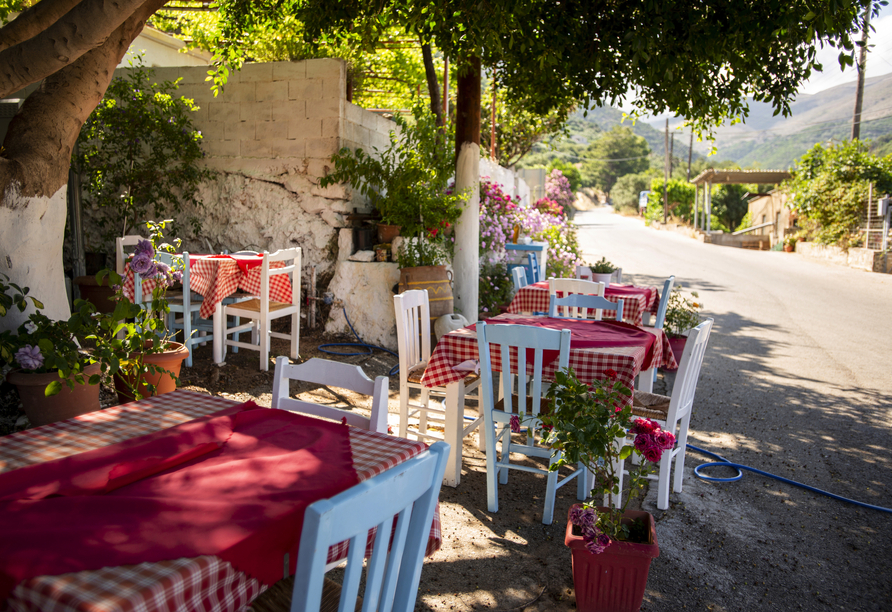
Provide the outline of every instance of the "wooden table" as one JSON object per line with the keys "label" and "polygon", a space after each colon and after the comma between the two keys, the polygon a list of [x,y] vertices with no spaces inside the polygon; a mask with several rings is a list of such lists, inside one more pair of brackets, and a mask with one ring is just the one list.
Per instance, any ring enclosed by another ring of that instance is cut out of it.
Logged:
{"label": "wooden table", "polygon": [[[460,484],[461,469],[462,423],[460,401],[464,396],[464,378],[469,372],[458,372],[452,369],[466,360],[478,360],[478,348],[476,332],[473,325],[450,332],[440,338],[428,364],[422,383],[429,388],[440,386],[446,386],[445,411],[445,440],[451,447],[443,484],[454,487]],[[651,369],[642,372],[641,368],[646,359],[646,346],[624,346],[593,348],[571,348],[569,364],[581,381],[588,383],[607,378],[607,369],[615,370],[619,381],[629,388],[634,389],[635,377],[640,374],[641,390],[652,391],[654,367],[677,368],[676,360],[669,345],[668,338],[662,331],[651,328],[640,328],[656,337]],[[511,314],[502,314],[493,319],[507,323],[529,319],[529,315]],[[564,320],[542,317],[553,329],[564,329]],[[556,363],[544,368],[543,375],[546,380],[553,380]]]}
{"label": "wooden table", "polygon": [[[604,297],[615,304],[620,299],[624,300],[623,319],[635,325],[641,325],[650,322],[644,320],[645,315],[648,319],[650,314],[657,314],[660,299],[658,287],[611,284],[606,288]],[[528,313],[547,313],[549,309],[550,298],[547,280],[524,286],[517,292],[508,308],[508,312],[513,314]],[[614,318],[615,313],[611,311],[604,311],[603,318],[607,320]]]}
{"label": "wooden table", "polygon": [[[266,586],[217,557],[206,556],[83,571],[55,576],[42,576],[21,581],[14,589],[6,602],[13,610],[108,612],[144,610],[206,610],[210,612],[243,610]],[[99,411],[0,438],[0,474],[133,439],[238,406],[238,402],[178,389],[168,394]],[[427,445],[350,427],[349,434],[353,466],[360,481],[368,479],[423,452]],[[435,515],[427,553],[438,549],[441,542],[439,516]],[[329,549],[329,561],[346,557],[346,542]]]}

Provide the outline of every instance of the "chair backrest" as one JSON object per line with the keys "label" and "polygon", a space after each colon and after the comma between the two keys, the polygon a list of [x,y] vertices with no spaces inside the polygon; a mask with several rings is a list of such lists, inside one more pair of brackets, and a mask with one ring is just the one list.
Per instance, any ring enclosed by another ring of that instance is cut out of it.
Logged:
{"label": "chair backrest", "polygon": [[[282,249],[272,253],[263,253],[261,272],[261,287],[260,291],[261,309],[261,316],[265,319],[269,314],[270,277],[283,274],[291,275],[292,300],[291,305],[299,305],[301,273],[301,247],[287,249]],[[280,261],[285,262],[284,266],[280,268],[274,268],[269,264]]]}
{"label": "chair backrest", "polygon": [[660,300],[657,313],[655,317],[654,326],[655,329],[662,329],[664,324],[668,301],[675,282],[675,276],[673,275],[668,278],[664,283],[663,290]]}
{"label": "chair backrest", "polygon": [[396,319],[399,361],[399,371],[402,384],[405,380],[411,369],[420,364],[428,362],[431,354],[430,329],[430,314],[428,294],[427,290],[410,290],[394,296],[394,304]]}
{"label": "chair backrest", "polygon": [[575,269],[575,275],[576,279],[591,280],[593,277],[592,272],[590,266],[581,265],[577,265]]}
{"label": "chair backrest", "polygon": [[618,267],[614,269],[613,275],[612,282],[619,284],[623,282],[623,269]]}
{"label": "chair backrest", "polygon": [[[356,365],[315,358],[301,364],[291,364],[287,356],[279,356],[276,361],[271,407],[293,411],[339,421],[345,418],[348,425],[387,434],[387,425],[389,378],[384,376],[379,376],[373,381]],[[372,402],[370,419],[357,413],[332,406],[294,399],[289,396],[289,380],[296,380],[348,390],[371,397]]]}
{"label": "chair backrest", "polygon": [[519,291],[523,287],[529,285],[527,277],[526,272],[522,267],[514,267],[511,271],[512,278],[514,286],[515,292]]}
{"label": "chair backrest", "polygon": [[672,391],[670,404],[667,417],[667,423],[673,424],[691,412],[700,371],[711,330],[714,320],[710,318],[691,330],[687,337],[683,354],[680,361]]}
{"label": "chair backrest", "polygon": [[[499,345],[500,368],[505,412],[514,412],[512,394],[517,393],[519,414],[526,414],[526,406],[531,406],[531,415],[539,415],[541,407],[542,381],[545,351],[557,351],[558,368],[565,369],[569,366],[570,331],[519,325],[489,325],[479,321],[476,326],[481,376],[481,395],[485,411],[494,409],[491,345]],[[517,370],[511,370],[511,354],[516,355]],[[527,398],[528,387],[531,400],[528,405]],[[518,382],[517,386],[513,384],[515,378]]]}
{"label": "chair backrest", "polygon": [[[587,280],[563,278],[551,278],[548,280],[549,286],[549,294],[550,298],[554,298],[559,291],[565,297],[572,294],[578,294],[603,296],[605,291],[605,283],[595,282]],[[558,309],[559,316],[574,318],[588,318],[587,311],[579,311],[574,307],[563,307]],[[594,312],[594,317],[600,320],[600,312]]]}
{"label": "chair backrest", "polygon": [[354,609],[359,590],[369,529],[377,527],[373,552],[368,562],[362,610],[384,612],[414,610],[426,546],[449,452],[449,444],[437,442],[421,455],[392,468],[329,499],[317,501],[307,508],[304,519],[298,556],[291,606],[291,612],[306,612],[320,609],[328,547],[349,539],[349,550],[343,581],[339,610],[343,612]]}
{"label": "chair backrest", "polygon": [[[585,319],[589,318],[590,310],[594,320],[601,321],[603,310],[615,310],[615,321],[622,321],[624,309],[624,300],[620,299],[614,303],[601,296],[572,294],[559,298],[555,296],[550,296],[549,311],[549,317],[558,318],[570,318]],[[568,311],[569,314],[560,314]]]}
{"label": "chair backrest", "polygon": [[126,235],[126,236],[115,238],[116,256],[116,272],[120,275],[124,275],[125,264],[126,262],[124,248],[127,247],[135,247],[140,240],[146,240],[142,236],[136,235]]}

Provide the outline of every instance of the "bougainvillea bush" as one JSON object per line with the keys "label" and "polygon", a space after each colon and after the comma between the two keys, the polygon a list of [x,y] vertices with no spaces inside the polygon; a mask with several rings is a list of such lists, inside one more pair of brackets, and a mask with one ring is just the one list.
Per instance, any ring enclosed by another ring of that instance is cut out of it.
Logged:
{"label": "bougainvillea bush", "polygon": [[[506,243],[514,239],[515,229],[519,237],[528,236],[534,241],[545,241],[549,243],[546,271],[546,277],[572,277],[575,273],[575,265],[583,263],[577,240],[575,226],[561,214],[557,214],[526,206],[503,192],[501,185],[484,179],[480,186],[480,251],[481,263],[507,263]],[[481,301],[484,293],[481,286]]]}

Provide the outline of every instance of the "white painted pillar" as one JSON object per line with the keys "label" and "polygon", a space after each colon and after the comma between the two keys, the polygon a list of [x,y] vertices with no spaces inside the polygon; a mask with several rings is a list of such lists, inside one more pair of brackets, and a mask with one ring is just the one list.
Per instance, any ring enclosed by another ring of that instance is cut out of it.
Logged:
{"label": "white painted pillar", "polygon": [[695,196],[693,216],[693,225],[695,231],[698,226],[698,214],[699,198],[700,192],[698,184],[695,184]]}
{"label": "white painted pillar", "polygon": [[[36,298],[44,304],[43,313],[51,319],[67,320],[71,314],[65,284],[62,251],[66,218],[66,184],[50,197],[23,197],[18,192],[17,186],[13,183],[3,195],[4,205],[0,206],[0,271],[10,277],[11,282],[30,289],[28,295]],[[0,318],[0,331],[8,329],[15,330],[35,309],[29,300],[29,306],[23,314],[16,308],[9,309],[7,316]]]}
{"label": "white painted pillar", "polygon": [[479,281],[479,166],[480,160],[479,145],[467,142],[462,145],[456,166],[456,191],[469,193],[464,209],[456,225],[455,232],[455,256],[453,261],[454,275],[454,296],[455,308],[471,323],[478,321],[479,303],[478,299]]}
{"label": "white painted pillar", "polygon": [[706,232],[708,235],[711,231],[711,202],[712,184],[710,180],[706,184],[705,203],[706,225]]}

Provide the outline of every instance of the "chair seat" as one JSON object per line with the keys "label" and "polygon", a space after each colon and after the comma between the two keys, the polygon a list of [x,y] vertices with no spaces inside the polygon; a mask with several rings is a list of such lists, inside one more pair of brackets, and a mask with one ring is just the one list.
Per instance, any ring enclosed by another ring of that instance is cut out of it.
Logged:
{"label": "chair seat", "polygon": [[667,419],[671,398],[667,396],[640,391],[634,391],[633,400],[632,414],[641,417],[665,421]]}
{"label": "chair seat", "polygon": [[[257,298],[247,300],[238,302],[233,306],[234,309],[248,311],[257,312],[259,313],[261,309],[261,300]],[[293,304],[270,301],[269,304],[269,311],[272,312],[292,307]]]}
{"label": "chair seat", "polygon": [[[540,401],[540,414],[546,414],[550,413],[552,408],[551,401],[544,397]],[[513,414],[520,414],[519,409],[519,396],[515,394],[512,397]],[[526,396],[526,413],[529,414],[533,412],[533,398],[530,396]],[[504,398],[497,401],[494,406],[495,410],[504,411]]]}
{"label": "chair seat", "polygon": [[[294,588],[294,577],[290,576],[275,583],[268,589],[259,595],[250,605],[248,609],[252,612],[290,612],[291,608],[292,593]],[[342,586],[326,577],[323,582],[322,602],[319,612],[336,612],[338,609]],[[355,611],[359,612],[362,608],[363,597],[357,597]]]}
{"label": "chair seat", "polygon": [[[409,369],[407,376],[408,382],[415,384],[422,384],[422,380],[426,371],[427,363],[426,360]],[[479,379],[479,374],[471,373],[464,378],[466,385],[472,383]]]}

